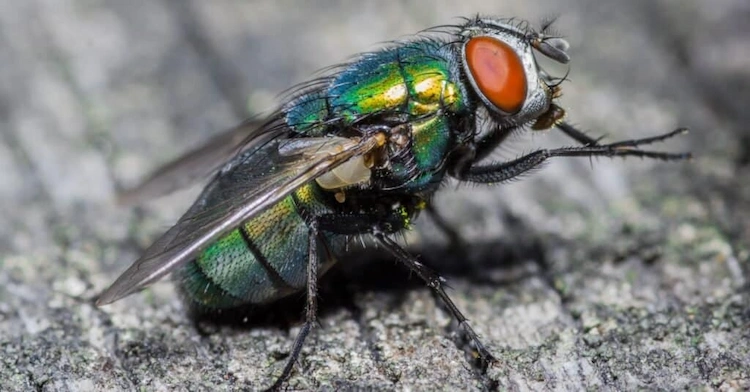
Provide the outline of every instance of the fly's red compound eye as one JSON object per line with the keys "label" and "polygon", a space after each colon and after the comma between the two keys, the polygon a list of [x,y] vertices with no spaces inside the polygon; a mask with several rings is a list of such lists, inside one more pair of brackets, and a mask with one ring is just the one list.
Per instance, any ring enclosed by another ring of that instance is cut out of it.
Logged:
{"label": "fly's red compound eye", "polygon": [[491,103],[503,112],[510,114],[516,113],[522,108],[526,98],[527,88],[527,81],[522,62],[518,55],[508,44],[491,37],[476,37],[469,40],[465,48],[465,58],[470,72],[476,86],[481,94]]}

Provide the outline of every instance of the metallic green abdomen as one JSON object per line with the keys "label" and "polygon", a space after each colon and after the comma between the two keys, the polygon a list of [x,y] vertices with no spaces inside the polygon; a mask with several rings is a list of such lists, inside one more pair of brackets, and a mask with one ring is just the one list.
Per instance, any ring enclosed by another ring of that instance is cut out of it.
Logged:
{"label": "metallic green abdomen", "polygon": [[[267,303],[305,288],[308,257],[309,229],[301,215],[302,209],[322,207],[316,201],[316,185],[309,184],[226,235],[204,250],[197,258],[182,269],[176,276],[183,292],[192,305],[202,308],[226,308],[250,303],[257,304]],[[319,259],[322,264],[333,261],[321,252]],[[324,265],[318,270],[325,271]]]}

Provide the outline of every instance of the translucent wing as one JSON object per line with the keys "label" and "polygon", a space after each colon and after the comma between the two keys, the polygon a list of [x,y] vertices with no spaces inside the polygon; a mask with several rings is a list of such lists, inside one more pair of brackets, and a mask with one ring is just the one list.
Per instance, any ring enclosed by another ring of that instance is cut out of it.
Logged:
{"label": "translucent wing", "polygon": [[263,147],[245,152],[228,163],[208,186],[190,209],[129,268],[98,298],[97,305],[108,304],[139,290],[158,280],[176,268],[194,259],[200,251],[225,234],[270,206],[278,202],[306,183],[330,171],[354,157],[368,153],[384,143],[385,138],[379,133],[361,138],[347,138],[337,137],[292,139],[277,138],[265,143]]}
{"label": "translucent wing", "polygon": [[242,151],[256,147],[260,143],[273,137],[273,133],[266,133],[265,138],[255,132],[261,128],[266,120],[251,119],[208,140],[205,144],[162,166],[136,187],[125,191],[118,195],[118,203],[126,205],[138,204],[146,200],[166,195],[202,180],[207,179],[216,172],[229,160]]}

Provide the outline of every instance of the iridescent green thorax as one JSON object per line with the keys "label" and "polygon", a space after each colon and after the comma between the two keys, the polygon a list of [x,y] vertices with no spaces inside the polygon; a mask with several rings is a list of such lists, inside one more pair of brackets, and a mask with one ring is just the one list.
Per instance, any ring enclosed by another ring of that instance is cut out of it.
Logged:
{"label": "iridescent green thorax", "polygon": [[[284,110],[286,122],[299,132],[308,135],[315,136],[338,132],[347,125],[363,122],[372,122],[376,119],[410,124],[412,133],[412,154],[417,167],[408,167],[411,163],[393,162],[393,175],[389,174],[389,179],[406,183],[406,189],[417,191],[431,183],[439,181],[441,175],[437,173],[451,145],[456,125],[451,123],[451,118],[458,118],[473,110],[461,74],[458,55],[455,48],[442,42],[426,39],[365,55],[360,59],[348,65],[323,87],[303,94],[289,104]],[[412,179],[415,170],[420,174]]]}
{"label": "iridescent green thorax", "polygon": [[421,170],[426,171],[439,165],[445,156],[444,152],[448,148],[449,138],[446,132],[450,126],[449,119],[445,116],[433,116],[414,124],[412,132],[413,136],[413,149],[416,165]]}
{"label": "iridescent green thorax", "polygon": [[460,111],[463,103],[461,95],[455,85],[457,78],[456,69],[452,70],[453,53],[429,42],[419,42],[411,45],[374,54],[355,64],[336,78],[330,91],[332,107],[339,109],[336,114],[350,123],[363,115],[389,110],[394,110],[414,117],[432,114],[443,108],[449,111]]}
{"label": "iridescent green thorax", "polygon": [[302,95],[285,107],[286,122],[301,132],[319,133],[321,127],[337,123],[343,125],[355,123],[364,116],[386,112],[403,115],[409,120],[426,115],[435,114],[442,110],[455,113],[467,110],[466,91],[461,81],[461,72],[456,51],[442,42],[423,40],[369,54],[348,65],[325,86]]}

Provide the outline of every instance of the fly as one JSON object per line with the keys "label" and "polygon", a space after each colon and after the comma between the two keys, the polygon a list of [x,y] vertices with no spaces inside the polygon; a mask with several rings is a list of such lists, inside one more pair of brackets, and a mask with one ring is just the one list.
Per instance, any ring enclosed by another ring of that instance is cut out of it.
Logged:
{"label": "fly", "polygon": [[[550,76],[537,64],[536,55],[565,65],[569,62],[567,41],[509,20],[476,17],[456,26],[445,27],[361,56],[330,71],[328,75],[303,85],[266,121],[247,121],[161,169],[123,198],[131,202],[171,192],[189,182],[209,175],[213,178],[189,210],[99,297],[97,305],[105,305],[137,292],[172,272],[188,305],[201,311],[213,311],[251,304],[268,304],[298,291],[307,291],[306,318],[282,372],[271,388],[276,390],[288,379],[305,340],[316,321],[318,278],[339,258],[345,254],[349,238],[367,235],[425,282],[443,302],[471,340],[484,369],[495,360],[444,289],[444,279],[423,264],[392,239],[393,234],[409,229],[418,213],[429,206],[433,196],[447,178],[479,184],[499,184],[515,178],[554,157],[640,157],[669,161],[690,158],[689,154],[643,150],[639,148],[686,132],[685,128],[648,138],[601,144],[564,121],[565,111],[555,103],[561,94],[560,80]],[[512,133],[525,129],[561,131],[579,145],[537,150],[510,161],[484,161]]]}

